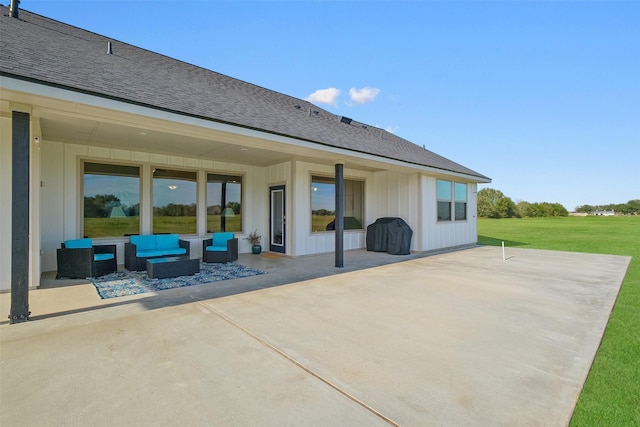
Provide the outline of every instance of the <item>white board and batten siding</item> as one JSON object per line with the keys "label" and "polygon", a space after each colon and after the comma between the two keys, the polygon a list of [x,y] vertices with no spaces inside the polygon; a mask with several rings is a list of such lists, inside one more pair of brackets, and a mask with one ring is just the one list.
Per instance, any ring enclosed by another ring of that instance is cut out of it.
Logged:
{"label": "white board and batten siding", "polygon": [[437,178],[429,176],[422,176],[420,180],[421,184],[420,194],[422,217],[424,226],[421,231],[420,238],[422,243],[420,251],[431,251],[446,248],[475,244],[477,241],[477,223],[476,219],[477,207],[477,185],[474,183],[467,183],[467,220],[463,221],[438,221],[437,216],[437,207],[436,184]]}
{"label": "white board and batten siding", "polygon": [[[262,208],[268,203],[265,185],[265,169],[251,166],[183,157],[55,142],[40,141],[40,156],[47,161],[41,162],[41,175],[42,187],[40,191],[41,202],[47,211],[40,216],[41,226],[41,263],[42,271],[53,271],[57,269],[56,250],[64,240],[78,238],[82,233],[82,170],[81,165],[83,160],[139,165],[141,169],[141,210],[150,210],[152,203],[150,192],[153,166],[164,166],[196,171],[201,181],[205,181],[207,172],[241,174],[245,180],[243,185],[245,209],[244,226],[245,230],[264,230],[267,224]],[[201,242],[206,233],[206,215],[199,215],[197,235],[180,237],[191,242],[191,257],[201,257]],[[123,263],[125,236],[112,238],[98,239],[102,244],[116,244],[119,263]],[[149,215],[141,215],[141,234],[152,233],[152,226]],[[198,187],[198,204],[206,213],[206,190],[203,185]],[[240,252],[250,252],[249,243],[242,239],[243,235],[239,235]]]}
{"label": "white board and batten siding", "polygon": [[[292,171],[292,177],[295,187],[293,191],[293,200],[290,199],[293,211],[288,211],[288,218],[292,218],[292,221],[288,221],[289,229],[295,229],[295,236],[289,236],[293,239],[290,246],[291,255],[298,256],[331,252],[335,251],[335,236],[333,232],[311,232],[311,179],[313,175],[329,177],[335,177],[335,167],[304,162],[296,162]],[[372,180],[372,174],[367,172],[352,170],[345,167],[344,172],[345,179],[353,179],[365,181],[365,213],[370,210],[369,204],[371,189],[369,184]],[[356,249],[364,247],[364,230],[344,231],[344,250]]]}

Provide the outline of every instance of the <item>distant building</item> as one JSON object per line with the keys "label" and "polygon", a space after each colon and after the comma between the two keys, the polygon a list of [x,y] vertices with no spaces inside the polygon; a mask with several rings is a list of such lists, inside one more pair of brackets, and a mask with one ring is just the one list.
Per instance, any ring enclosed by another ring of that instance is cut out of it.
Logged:
{"label": "distant building", "polygon": [[613,210],[597,210],[593,212],[593,215],[598,216],[613,216],[615,215],[615,211]]}

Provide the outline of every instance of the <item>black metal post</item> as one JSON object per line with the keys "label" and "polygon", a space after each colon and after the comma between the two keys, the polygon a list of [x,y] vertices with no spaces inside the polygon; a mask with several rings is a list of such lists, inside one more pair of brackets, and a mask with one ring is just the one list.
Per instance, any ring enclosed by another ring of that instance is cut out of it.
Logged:
{"label": "black metal post", "polygon": [[227,183],[226,179],[222,181],[221,192],[221,204],[220,223],[220,227],[222,232],[226,232],[226,217],[225,213],[226,203],[226,189]]}
{"label": "black metal post", "polygon": [[344,181],[343,164],[337,163],[335,166],[335,267],[340,268],[344,267],[344,246],[343,242],[344,234]]}
{"label": "black metal post", "polygon": [[9,317],[11,324],[24,322],[29,320],[28,292],[29,276],[29,198],[30,158],[29,154],[30,148],[30,134],[29,129],[30,115],[26,113],[13,111],[12,116],[12,247],[11,270],[11,307]]}

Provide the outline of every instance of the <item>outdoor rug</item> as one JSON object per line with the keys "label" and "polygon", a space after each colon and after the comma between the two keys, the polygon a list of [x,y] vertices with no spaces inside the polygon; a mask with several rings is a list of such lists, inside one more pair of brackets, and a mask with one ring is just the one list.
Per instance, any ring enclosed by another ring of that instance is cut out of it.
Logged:
{"label": "outdoor rug", "polygon": [[150,279],[145,271],[122,271],[91,279],[99,295],[103,299],[125,296],[176,288],[197,285],[238,278],[266,274],[265,272],[231,262],[232,263],[201,263],[200,272],[194,275],[160,279]]}

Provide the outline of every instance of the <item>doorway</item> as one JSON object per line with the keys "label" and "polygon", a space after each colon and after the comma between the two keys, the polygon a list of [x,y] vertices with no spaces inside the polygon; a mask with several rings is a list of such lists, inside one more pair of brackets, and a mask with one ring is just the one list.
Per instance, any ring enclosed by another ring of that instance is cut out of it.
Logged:
{"label": "doorway", "polygon": [[285,186],[283,185],[270,187],[270,216],[269,239],[269,250],[272,252],[285,253],[286,245],[285,247],[286,240],[285,229],[286,231],[285,202]]}

